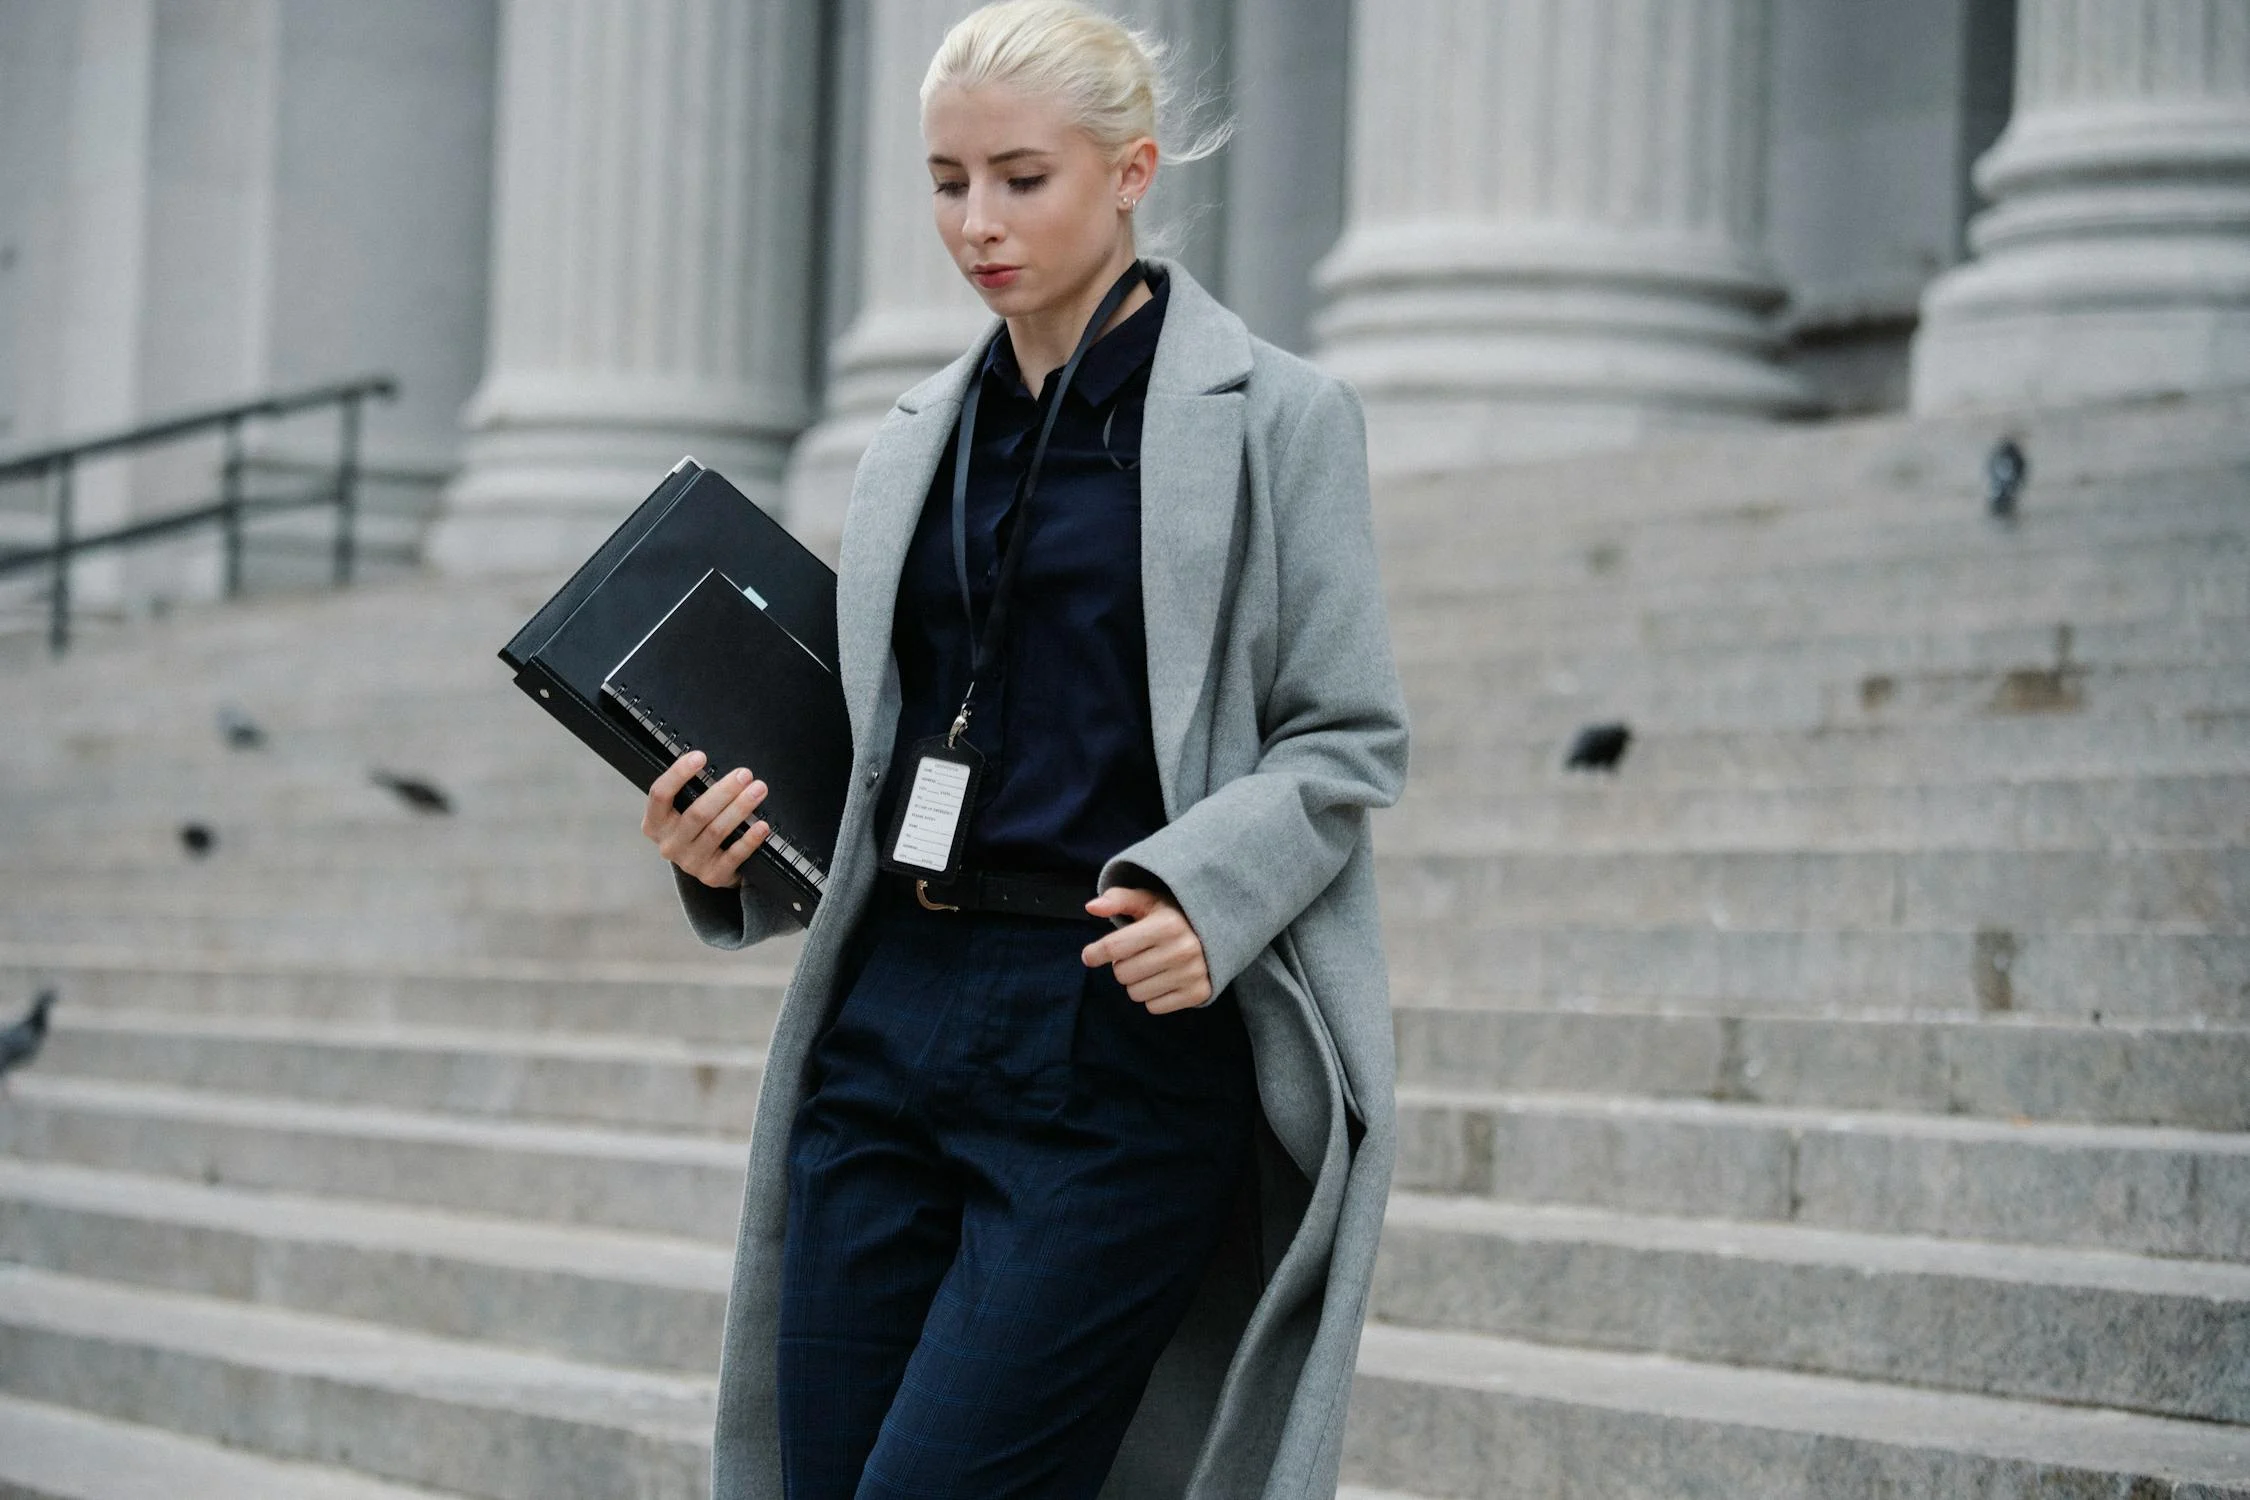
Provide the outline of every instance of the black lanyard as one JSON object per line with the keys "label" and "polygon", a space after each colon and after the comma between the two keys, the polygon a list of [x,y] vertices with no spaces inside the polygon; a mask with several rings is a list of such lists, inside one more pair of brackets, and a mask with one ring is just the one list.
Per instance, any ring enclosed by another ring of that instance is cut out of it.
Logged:
{"label": "black lanyard", "polygon": [[975,419],[982,382],[981,370],[971,379],[964,398],[957,431],[951,520],[953,558],[964,614],[973,636],[969,685],[945,743],[951,747],[967,727],[977,687],[1003,641],[1010,602],[1032,527],[1032,504],[1049,441],[1067,388],[1085,354],[1121,303],[1145,276],[1145,268],[1137,259],[1112,284],[1069,359],[1041,394],[1044,407],[1039,433],[1015,498],[1013,530],[1000,563],[999,575],[983,628],[978,630],[968,579],[966,552],[967,487]]}

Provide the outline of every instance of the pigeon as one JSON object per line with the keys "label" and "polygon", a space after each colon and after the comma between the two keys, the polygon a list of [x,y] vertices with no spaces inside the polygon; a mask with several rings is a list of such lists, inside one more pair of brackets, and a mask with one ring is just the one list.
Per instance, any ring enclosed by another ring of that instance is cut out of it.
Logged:
{"label": "pigeon", "polygon": [[1605,723],[1586,726],[1579,731],[1572,744],[1566,759],[1566,768],[1574,769],[1615,771],[1623,756],[1633,734],[1625,723]]}
{"label": "pigeon", "polygon": [[254,750],[264,747],[267,737],[262,728],[238,708],[229,705],[220,707],[216,715],[217,726],[222,739],[231,750]]}
{"label": "pigeon", "polygon": [[38,995],[29,1013],[22,1019],[0,1032],[0,1087],[4,1087],[6,1075],[14,1069],[29,1063],[36,1055],[43,1044],[48,1024],[48,1011],[58,996],[53,989],[46,989]]}
{"label": "pigeon", "polygon": [[392,791],[410,808],[420,813],[443,814],[451,812],[450,799],[443,790],[428,781],[383,770],[377,769],[370,772],[372,783]]}
{"label": "pigeon", "polygon": [[2012,519],[2016,512],[2018,496],[2028,476],[2028,460],[2021,447],[2012,439],[2003,438],[1988,454],[1985,465],[1988,511],[1995,518]]}
{"label": "pigeon", "polygon": [[179,827],[178,834],[182,846],[190,856],[199,859],[207,856],[216,846],[216,833],[209,825],[199,822],[188,822]]}

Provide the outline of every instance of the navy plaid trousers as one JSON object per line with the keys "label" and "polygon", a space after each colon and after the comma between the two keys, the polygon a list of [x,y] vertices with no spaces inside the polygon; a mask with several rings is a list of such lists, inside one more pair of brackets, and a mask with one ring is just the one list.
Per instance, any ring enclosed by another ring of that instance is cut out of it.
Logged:
{"label": "navy plaid trousers", "polygon": [[789,1203],[777,1345],[781,1450],[789,1500],[1091,1500],[1099,1491],[1151,1371],[1216,1251],[1249,1157],[1257,1102],[1247,1040],[1231,994],[1205,1008],[1154,1016],[1129,999],[1108,968],[1086,969],[1078,954],[1108,923],[921,910],[901,882],[888,880],[846,954],[844,996],[816,1042],[789,1147]]}

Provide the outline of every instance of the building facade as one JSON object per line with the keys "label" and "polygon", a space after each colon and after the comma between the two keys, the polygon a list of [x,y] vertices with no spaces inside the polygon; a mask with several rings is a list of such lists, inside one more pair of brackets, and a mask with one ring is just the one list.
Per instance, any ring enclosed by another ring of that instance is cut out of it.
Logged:
{"label": "building facade", "polygon": [[[1657,433],[1894,409],[2016,405],[2242,382],[2250,357],[2250,0],[1299,0],[1111,0],[1117,13],[1169,40],[1182,93],[1237,131],[1220,156],[1161,176],[1144,223],[1258,333],[1350,377],[1366,397],[1377,468],[1455,467],[1632,443]],[[683,451],[716,466],[818,544],[832,543],[857,454],[895,395],[963,349],[989,321],[930,230],[915,91],[932,49],[969,0],[0,0],[0,452],[155,417],[181,407],[374,369],[398,375],[403,397],[370,415],[372,460],[426,485],[426,554],[447,569],[556,571],[581,556]],[[185,499],[209,459],[190,450],[88,476],[88,519],[148,514]],[[92,581],[114,599],[209,588],[208,566],[160,558]],[[36,516],[38,496],[0,494],[0,515]]]}

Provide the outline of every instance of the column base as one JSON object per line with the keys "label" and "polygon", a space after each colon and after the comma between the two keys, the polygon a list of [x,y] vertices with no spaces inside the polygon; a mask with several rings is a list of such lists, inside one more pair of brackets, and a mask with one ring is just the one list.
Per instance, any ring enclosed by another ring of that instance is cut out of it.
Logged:
{"label": "column base", "polygon": [[625,431],[579,428],[485,432],[472,437],[463,473],[448,490],[444,510],[425,541],[424,558],[439,571],[464,577],[509,573],[566,575],[602,543],[683,456],[693,456],[771,513],[780,509],[783,444],[698,431]]}
{"label": "column base", "polygon": [[1556,228],[1496,232],[1432,225],[1363,230],[1348,239],[1318,273],[1328,305],[1316,321],[1319,363],[1358,387],[1369,412],[1370,466],[1379,473],[1462,467],[1630,445],[1656,433],[1737,428],[1815,412],[1819,406],[1806,382],[1778,362],[1779,339],[1770,317],[1782,294],[1770,275],[1725,244]]}

